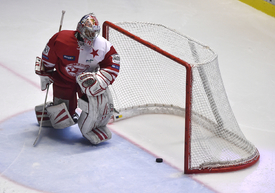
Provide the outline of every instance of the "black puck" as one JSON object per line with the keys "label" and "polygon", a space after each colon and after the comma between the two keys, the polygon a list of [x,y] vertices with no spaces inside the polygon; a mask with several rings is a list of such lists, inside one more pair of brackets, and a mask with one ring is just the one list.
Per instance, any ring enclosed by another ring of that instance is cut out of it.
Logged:
{"label": "black puck", "polygon": [[156,158],[156,162],[158,163],[162,163],[163,161],[163,159],[161,158]]}

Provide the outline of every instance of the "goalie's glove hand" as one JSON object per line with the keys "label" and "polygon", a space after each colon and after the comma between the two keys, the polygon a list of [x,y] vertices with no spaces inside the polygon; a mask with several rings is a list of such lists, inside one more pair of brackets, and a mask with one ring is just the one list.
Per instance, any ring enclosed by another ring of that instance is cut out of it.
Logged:
{"label": "goalie's glove hand", "polygon": [[84,93],[90,96],[97,96],[104,93],[106,88],[103,88],[98,80],[97,74],[89,72],[86,72],[81,74],[76,77],[76,80],[79,85]]}
{"label": "goalie's glove hand", "polygon": [[41,89],[42,91],[46,90],[47,86],[48,84],[48,87],[51,83],[55,82],[54,81],[50,75],[42,75],[44,76],[40,76],[40,83]]}

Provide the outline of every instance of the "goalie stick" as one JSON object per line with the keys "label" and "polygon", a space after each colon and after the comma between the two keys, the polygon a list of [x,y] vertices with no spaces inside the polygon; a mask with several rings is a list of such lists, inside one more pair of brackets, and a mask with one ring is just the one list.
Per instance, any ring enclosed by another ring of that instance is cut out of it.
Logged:
{"label": "goalie stick", "polygon": [[[47,84],[46,87],[46,94],[44,103],[42,112],[42,116],[40,121],[40,125],[37,137],[33,144],[34,148],[35,147],[40,136],[40,135],[42,128],[42,124],[45,111],[45,107],[46,105],[47,99],[49,88],[49,84]],[[62,14],[60,22],[59,31],[60,32],[62,27],[64,15],[65,14],[65,10],[62,10]]]}

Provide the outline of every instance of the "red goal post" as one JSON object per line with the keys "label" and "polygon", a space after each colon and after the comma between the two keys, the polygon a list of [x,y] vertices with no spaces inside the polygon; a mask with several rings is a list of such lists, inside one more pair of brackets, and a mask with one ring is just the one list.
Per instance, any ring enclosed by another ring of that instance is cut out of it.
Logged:
{"label": "red goal post", "polygon": [[231,109],[224,89],[218,65],[217,56],[210,48],[188,37],[166,27],[162,25],[149,23],[137,22],[112,23],[107,21],[103,25],[103,36],[111,42],[121,57],[121,67],[119,75],[111,88],[115,108],[120,112],[115,116],[115,120],[119,120],[138,115],[148,113],[162,113],[179,115],[185,118],[184,167],[184,173],[207,173],[233,171],[249,167],[258,161],[260,155],[256,147],[247,140],[242,133]]}

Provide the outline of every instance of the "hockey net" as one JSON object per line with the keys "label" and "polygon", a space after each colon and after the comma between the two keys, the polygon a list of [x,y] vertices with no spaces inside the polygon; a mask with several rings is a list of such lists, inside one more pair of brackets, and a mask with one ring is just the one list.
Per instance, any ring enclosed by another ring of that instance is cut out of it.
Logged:
{"label": "hockey net", "polygon": [[162,25],[149,23],[137,22],[126,22],[114,24],[106,21],[103,25],[103,36],[111,42],[119,54],[121,59],[120,73],[116,80],[111,87],[115,109],[120,113],[115,115],[115,120],[119,120],[142,114],[151,113],[161,113],[178,115],[185,118],[185,136],[184,169],[185,173],[202,173],[232,171],[249,167],[258,161],[260,155],[256,147],[245,138],[235,118],[229,103],[223,84],[219,68],[217,56],[210,48],[188,37],[166,27]]}

